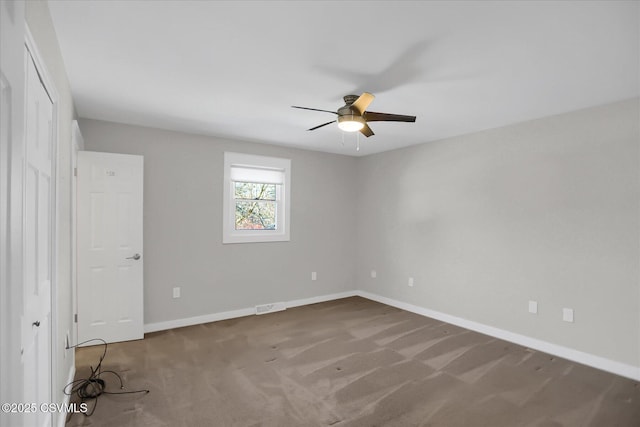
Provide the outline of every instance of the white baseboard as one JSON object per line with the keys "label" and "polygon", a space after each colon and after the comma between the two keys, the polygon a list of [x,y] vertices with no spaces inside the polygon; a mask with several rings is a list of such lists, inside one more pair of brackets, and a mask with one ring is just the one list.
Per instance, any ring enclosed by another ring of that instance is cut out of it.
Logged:
{"label": "white baseboard", "polygon": [[[215,313],[193,317],[146,324],[144,326],[144,332],[147,333],[194,325],[235,318],[248,316],[257,314],[255,307],[250,307],[230,311]],[[289,308],[340,299],[357,295],[356,291],[349,291],[339,293],[331,294],[285,302],[285,306]]]}
{"label": "white baseboard", "polygon": [[348,291],[344,292],[325,295],[303,299],[293,300],[286,303],[287,308],[291,308],[301,306],[313,304],[329,301],[351,297],[358,295],[357,291]]}
{"label": "white baseboard", "polygon": [[407,311],[435,319],[520,345],[547,353],[589,366],[635,380],[640,382],[640,367],[619,362],[559,345],[472,321],[388,298],[364,291],[355,291],[356,295]]}
{"label": "white baseboard", "polygon": [[[289,301],[283,304],[290,308],[356,296],[358,296],[414,313],[435,319],[501,339],[599,369],[638,381],[640,381],[640,366],[635,366],[619,362],[559,345],[465,319],[385,297],[365,291],[355,290]],[[255,306],[241,309],[156,323],[145,324],[143,332],[148,333],[182,327],[252,315],[256,314]]]}
{"label": "white baseboard", "polygon": [[[66,419],[68,414],[64,412],[57,412],[57,427],[65,427]],[[68,376],[67,381],[64,386],[71,383],[74,381],[76,369],[75,364],[75,358],[73,363],[70,367]],[[69,405],[71,396],[64,393],[64,398],[63,403],[65,407]]]}
{"label": "white baseboard", "polygon": [[161,322],[152,323],[144,325],[144,332],[147,333],[183,327],[218,321],[247,316],[254,315],[256,314],[255,307],[247,308],[198,316]]}

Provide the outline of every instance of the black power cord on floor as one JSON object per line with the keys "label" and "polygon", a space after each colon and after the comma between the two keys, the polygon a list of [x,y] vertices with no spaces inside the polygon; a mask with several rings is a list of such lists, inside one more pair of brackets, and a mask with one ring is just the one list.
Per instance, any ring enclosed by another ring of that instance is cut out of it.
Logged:
{"label": "black power cord on floor", "polygon": [[77,395],[83,404],[88,400],[95,399],[95,403],[90,411],[83,414],[90,417],[94,412],[97,406],[99,396],[103,394],[111,394],[115,395],[124,394],[149,393],[150,391],[145,389],[130,391],[124,391],[112,392],[105,390],[106,384],[105,380],[101,377],[106,374],[110,374],[116,377],[120,384],[120,389],[125,390],[121,376],[116,372],[112,370],[102,370],[102,363],[106,355],[108,344],[102,339],[97,338],[85,341],[75,345],[67,347],[67,349],[72,349],[85,344],[95,341],[100,342],[105,346],[102,354],[95,369],[90,366],[91,373],[88,378],[83,378],[77,379],[66,385],[62,391],[69,396]]}

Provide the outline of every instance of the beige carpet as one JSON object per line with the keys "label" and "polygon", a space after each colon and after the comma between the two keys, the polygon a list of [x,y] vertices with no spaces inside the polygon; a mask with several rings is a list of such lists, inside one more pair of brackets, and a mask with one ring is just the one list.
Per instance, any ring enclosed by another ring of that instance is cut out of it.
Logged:
{"label": "beige carpet", "polygon": [[[110,345],[102,369],[112,369],[121,374],[128,390],[149,388],[148,395],[101,395],[93,416],[73,415],[67,426],[166,426],[177,427],[218,426],[441,426],[452,427],[551,426],[640,427],[640,387],[637,382],[368,300],[355,297],[272,313],[147,334],[144,340]],[[102,352],[100,347],[77,349],[77,378],[88,375],[89,366],[95,366]],[[106,374],[107,390],[118,391],[118,381]]]}

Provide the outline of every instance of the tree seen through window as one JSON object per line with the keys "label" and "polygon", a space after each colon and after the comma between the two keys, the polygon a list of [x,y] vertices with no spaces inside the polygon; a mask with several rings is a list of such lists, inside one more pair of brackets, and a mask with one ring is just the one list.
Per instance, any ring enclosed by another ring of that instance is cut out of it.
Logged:
{"label": "tree seen through window", "polygon": [[276,230],[277,196],[277,185],[273,184],[242,182],[234,182],[235,216],[235,226],[236,230]]}

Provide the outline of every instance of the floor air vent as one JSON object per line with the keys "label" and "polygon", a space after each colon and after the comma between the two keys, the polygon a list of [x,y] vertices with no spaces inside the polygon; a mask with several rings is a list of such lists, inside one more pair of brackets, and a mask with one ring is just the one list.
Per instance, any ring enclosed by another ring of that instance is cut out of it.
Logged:
{"label": "floor air vent", "polygon": [[266,304],[256,306],[256,313],[257,315],[286,310],[286,307],[284,302],[278,302],[274,303]]}

